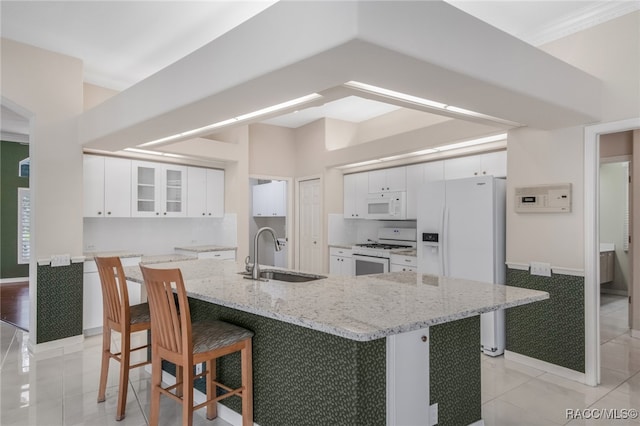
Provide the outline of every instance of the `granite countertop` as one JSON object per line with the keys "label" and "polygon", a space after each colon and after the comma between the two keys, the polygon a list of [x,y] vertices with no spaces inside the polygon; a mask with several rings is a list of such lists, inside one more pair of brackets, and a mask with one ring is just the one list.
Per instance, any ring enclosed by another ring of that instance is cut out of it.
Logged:
{"label": "granite countertop", "polygon": [[147,264],[160,263],[173,262],[193,260],[197,260],[197,256],[193,255],[179,254],[168,254],[166,255],[159,255],[143,256],[141,260],[141,264]]}
{"label": "granite countertop", "polygon": [[329,247],[345,249],[352,249],[352,247],[356,244],[341,243],[338,243],[334,244],[329,244]]}
{"label": "granite countertop", "polygon": [[391,254],[396,254],[400,255],[416,257],[417,255],[417,250],[416,248],[412,248],[406,249],[408,248],[403,248],[401,249],[393,249],[391,250]]}
{"label": "granite countertop", "polygon": [[[277,281],[254,281],[243,278],[238,272],[244,270],[244,264],[240,262],[222,262],[212,259],[154,264],[152,268],[181,268],[188,295],[193,298],[358,341],[368,341],[472,316],[497,309],[511,307],[548,299],[548,293],[520,288],[419,274],[412,272],[398,272],[376,275],[351,277],[331,276],[325,279],[303,283],[292,283]],[[144,282],[139,267],[125,267],[126,279],[140,283]],[[263,270],[282,269],[264,266]]]}
{"label": "granite countertop", "polygon": [[200,245],[196,246],[187,246],[175,247],[176,250],[188,251],[196,253],[211,252],[217,251],[236,250],[238,247],[223,246],[211,245]]}
{"label": "granite countertop", "polygon": [[138,252],[134,252],[121,250],[119,251],[106,251],[88,252],[84,253],[85,259],[87,261],[92,261],[96,257],[117,257],[124,258],[141,257],[144,255]]}

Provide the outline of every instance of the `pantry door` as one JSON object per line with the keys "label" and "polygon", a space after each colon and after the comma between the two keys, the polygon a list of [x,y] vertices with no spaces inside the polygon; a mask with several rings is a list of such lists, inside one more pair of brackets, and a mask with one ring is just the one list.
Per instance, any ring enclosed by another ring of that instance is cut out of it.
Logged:
{"label": "pantry door", "polygon": [[321,190],[320,179],[310,179],[299,182],[299,268],[300,270],[315,273],[322,273],[322,250],[321,231],[322,227],[321,218]]}

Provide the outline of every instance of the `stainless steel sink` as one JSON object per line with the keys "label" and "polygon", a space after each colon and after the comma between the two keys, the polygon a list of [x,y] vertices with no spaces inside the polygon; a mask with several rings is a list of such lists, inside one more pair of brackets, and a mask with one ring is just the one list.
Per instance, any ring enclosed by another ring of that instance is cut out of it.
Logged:
{"label": "stainless steel sink", "polygon": [[[301,273],[297,272],[281,271],[268,270],[260,272],[260,280],[271,280],[289,282],[305,282],[317,280],[327,278],[326,276]],[[246,272],[239,272],[247,279],[251,279],[251,274]]]}

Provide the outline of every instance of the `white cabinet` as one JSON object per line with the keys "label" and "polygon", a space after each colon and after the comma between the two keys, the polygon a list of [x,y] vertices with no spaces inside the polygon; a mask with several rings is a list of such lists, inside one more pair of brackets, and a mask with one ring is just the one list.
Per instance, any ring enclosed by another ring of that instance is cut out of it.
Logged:
{"label": "white cabinet", "polygon": [[330,247],[330,274],[334,275],[345,276],[354,276],[352,253],[352,249],[347,249],[334,247]]}
{"label": "white cabinet", "polygon": [[344,218],[360,218],[365,219],[367,214],[367,198],[369,190],[368,172],[345,175],[344,177],[343,208],[344,210]]}
{"label": "white cabinet", "polygon": [[613,251],[600,252],[600,284],[611,282],[614,280],[614,260],[615,252]]}
{"label": "white cabinet", "polygon": [[83,155],[83,217],[131,217],[131,160],[111,157],[106,157],[91,155]]}
{"label": "white cabinet", "polygon": [[132,161],[132,216],[145,217],[153,217],[157,216],[168,217],[181,217],[186,216],[186,185],[187,167],[183,166],[139,161]]}
{"label": "white cabinet", "polygon": [[269,183],[256,185],[253,186],[253,217],[286,217],[286,181],[273,181]]}
{"label": "white cabinet", "polygon": [[497,177],[506,177],[507,159],[507,151],[494,152],[444,160],[444,170],[445,180],[484,175],[491,175]]}
{"label": "white cabinet", "polygon": [[[96,264],[94,260],[88,260],[84,262],[83,285],[83,329],[86,335],[100,334],[102,332],[103,318],[103,304],[101,284]],[[142,293],[142,284],[130,282],[127,282],[128,292],[130,305],[141,303]],[[140,257],[132,257],[128,258],[121,258],[121,262],[123,266],[133,266],[138,265],[141,259]]]}
{"label": "white cabinet", "polygon": [[396,167],[394,168],[378,170],[369,172],[369,182],[368,186],[369,188],[368,192],[371,193],[405,191],[406,189],[406,167]]}
{"label": "white cabinet", "polygon": [[187,217],[224,217],[224,171],[222,170],[201,168],[197,167],[187,167]]}
{"label": "white cabinet", "polygon": [[398,272],[402,271],[411,272],[417,272],[417,256],[408,256],[396,254],[392,254],[390,261],[390,272]]}
{"label": "white cabinet", "polygon": [[406,167],[406,189],[407,219],[417,219],[417,200],[420,195],[420,191],[425,183],[444,179],[444,161],[435,161],[433,162],[423,163],[412,165]]}

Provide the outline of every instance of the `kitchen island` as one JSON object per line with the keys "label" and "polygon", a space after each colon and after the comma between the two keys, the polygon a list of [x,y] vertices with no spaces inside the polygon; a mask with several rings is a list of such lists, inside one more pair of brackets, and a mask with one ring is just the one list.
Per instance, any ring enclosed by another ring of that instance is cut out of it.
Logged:
{"label": "kitchen island", "polygon": [[[194,319],[218,319],[231,322],[254,331],[254,420],[260,425],[429,425],[430,405],[437,403],[438,424],[471,424],[481,419],[479,313],[517,306],[546,299],[547,293],[484,283],[403,272],[357,277],[330,277],[310,282],[252,281],[237,273],[245,267],[240,263],[211,260],[151,264],[155,268],[181,268]],[[239,357],[230,356],[219,362],[219,378],[234,385],[239,383]],[[143,282],[139,268],[129,267],[124,269],[128,280]],[[239,412],[239,404],[231,398],[227,405]]]}

